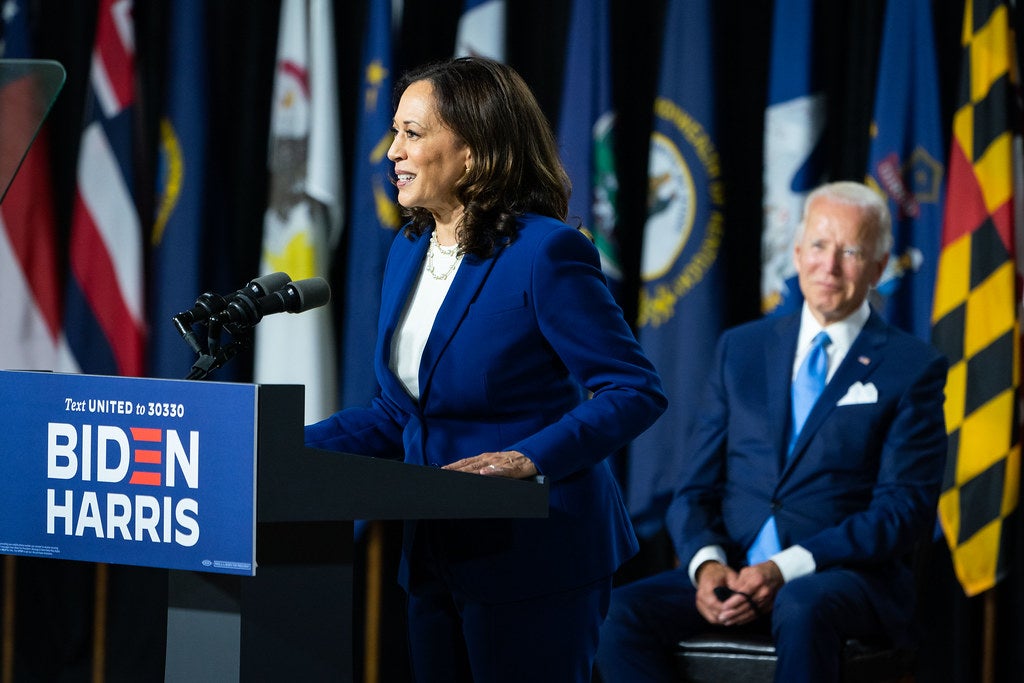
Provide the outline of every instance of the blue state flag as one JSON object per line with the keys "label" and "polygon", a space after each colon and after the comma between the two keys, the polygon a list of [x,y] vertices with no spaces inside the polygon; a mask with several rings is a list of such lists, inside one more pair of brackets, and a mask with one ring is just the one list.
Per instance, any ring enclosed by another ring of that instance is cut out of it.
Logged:
{"label": "blue state flag", "polygon": [[206,109],[208,94],[204,12],[202,0],[184,0],[170,5],[165,111],[160,121],[160,142],[157,210],[150,241],[150,357],[149,374],[154,377],[179,378],[186,376],[197,357],[177,332],[171,322],[173,315],[190,308],[200,293],[200,267],[204,214],[205,161],[207,132]]}
{"label": "blue state flag", "polygon": [[618,182],[614,145],[616,114],[612,106],[609,0],[575,0],[572,7],[558,137],[561,148],[562,160],[573,186],[569,207],[570,220],[578,219],[592,235],[601,255],[602,267],[613,291],[618,294],[622,276],[616,241]]}
{"label": "blue state flag", "polygon": [[673,492],[679,463],[685,458],[685,438],[696,413],[698,391],[723,323],[723,282],[719,256],[723,235],[723,182],[715,128],[715,90],[710,0],[670,0],[665,28],[663,55],[649,156],[648,214],[643,235],[638,328],[640,341],[660,374],[670,401],[667,413],[631,446],[626,484],[628,505],[639,535],[648,537],[662,528],[664,511]]}
{"label": "blue state flag", "polygon": [[806,195],[825,179],[825,169],[823,140],[826,116],[826,99],[822,83],[819,61],[814,54],[814,20],[815,0],[776,0],[774,7],[764,139],[764,220],[762,236],[762,309],[765,313],[782,314],[797,310],[802,303],[793,260],[793,249]]}
{"label": "blue state flag", "polygon": [[867,180],[888,198],[893,220],[894,244],[887,268],[876,290],[879,296],[873,302],[887,320],[927,341],[931,339],[932,302],[941,234],[945,174],[943,140],[941,133],[936,59],[931,4],[929,0],[908,0],[887,3],[879,67]]}
{"label": "blue state flag", "polygon": [[363,74],[351,195],[351,215],[347,234],[346,281],[342,330],[341,406],[366,405],[378,390],[372,360],[377,337],[377,324],[384,264],[391,244],[400,225],[400,217],[390,176],[392,166],[386,155],[392,140],[392,31],[391,0],[373,0],[370,5],[363,55]]}

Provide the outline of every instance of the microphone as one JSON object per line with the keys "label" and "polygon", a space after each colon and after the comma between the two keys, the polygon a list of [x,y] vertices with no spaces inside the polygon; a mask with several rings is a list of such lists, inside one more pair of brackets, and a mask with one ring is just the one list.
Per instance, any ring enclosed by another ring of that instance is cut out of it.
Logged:
{"label": "microphone", "polygon": [[232,300],[242,297],[253,300],[265,296],[282,288],[291,280],[290,276],[283,272],[276,272],[261,276],[249,281],[246,285],[232,294],[224,297],[212,292],[203,293],[197,300],[192,309],[177,314],[173,319],[176,326],[179,330],[198,322],[206,321],[226,308]]}
{"label": "microphone", "polygon": [[192,309],[178,313],[172,318],[172,322],[179,334],[195,353],[204,354],[202,345],[192,328],[193,324],[212,320],[234,300],[255,300],[285,286],[291,280],[290,276],[283,272],[276,272],[261,276],[249,281],[246,285],[226,298],[212,292],[204,293],[197,299]]}
{"label": "microphone", "polygon": [[320,277],[316,277],[290,282],[271,293],[257,299],[253,297],[240,297],[229,302],[225,309],[215,316],[216,322],[237,328],[251,327],[257,324],[264,316],[280,312],[301,313],[327,304],[331,297],[330,287],[327,281]]}
{"label": "microphone", "polygon": [[234,294],[231,298],[236,298],[242,296],[249,298],[265,296],[280,289],[286,285],[291,281],[291,277],[287,273],[281,272],[275,272],[260,276],[252,280]]}

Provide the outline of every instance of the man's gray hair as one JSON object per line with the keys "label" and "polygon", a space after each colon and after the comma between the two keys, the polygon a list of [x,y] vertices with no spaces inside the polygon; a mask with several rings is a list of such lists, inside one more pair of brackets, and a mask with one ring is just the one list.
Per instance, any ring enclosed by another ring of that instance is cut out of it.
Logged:
{"label": "man's gray hair", "polygon": [[875,257],[878,261],[891,250],[893,244],[892,221],[887,199],[877,191],[862,183],[853,181],[838,181],[824,184],[814,189],[805,199],[801,224],[801,234],[802,234],[808,210],[812,202],[821,197],[825,197],[863,209],[873,218],[877,228],[876,252]]}

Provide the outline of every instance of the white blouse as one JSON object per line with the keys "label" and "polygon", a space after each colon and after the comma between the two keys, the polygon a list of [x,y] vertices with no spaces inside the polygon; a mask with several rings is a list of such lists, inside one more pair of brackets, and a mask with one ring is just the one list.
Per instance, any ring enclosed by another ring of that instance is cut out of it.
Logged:
{"label": "white blouse", "polygon": [[418,400],[420,392],[419,381],[419,372],[424,349],[438,312],[462,262],[462,256],[435,249],[436,243],[432,241],[430,249],[422,267],[419,279],[412,291],[391,342],[389,367],[412,397]]}

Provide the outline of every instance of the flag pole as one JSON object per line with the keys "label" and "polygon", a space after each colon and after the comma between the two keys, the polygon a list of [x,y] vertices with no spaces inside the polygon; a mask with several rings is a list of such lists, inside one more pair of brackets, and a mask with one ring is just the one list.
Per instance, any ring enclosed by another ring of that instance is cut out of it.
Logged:
{"label": "flag pole", "polygon": [[983,594],[983,632],[982,655],[981,683],[995,683],[995,678],[996,619],[997,608],[996,595],[996,588],[992,587]]}
{"label": "flag pole", "polygon": [[16,592],[16,557],[8,555],[4,557],[3,605],[2,624],[3,634],[2,649],[0,649],[0,657],[2,657],[2,671],[0,671],[0,679],[4,683],[9,683],[13,682],[15,608]]}
{"label": "flag pole", "polygon": [[105,680],[106,656],[106,639],[109,566],[105,563],[97,563],[95,567],[94,587],[93,642],[92,675],[91,679],[92,683],[101,683]]}
{"label": "flag pole", "polygon": [[374,520],[368,523],[366,532],[367,538],[365,579],[366,587],[364,629],[364,683],[378,683],[379,677],[382,595],[383,549],[383,530],[381,521]]}

